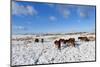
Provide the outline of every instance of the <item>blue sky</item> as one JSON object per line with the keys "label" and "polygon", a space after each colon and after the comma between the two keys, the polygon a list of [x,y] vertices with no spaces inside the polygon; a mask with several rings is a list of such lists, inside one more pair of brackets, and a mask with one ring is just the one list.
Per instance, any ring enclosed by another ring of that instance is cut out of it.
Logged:
{"label": "blue sky", "polygon": [[19,33],[52,33],[67,32],[65,33],[70,32],[94,32],[95,30],[95,14],[96,10],[95,6],[85,6],[77,5],[73,5],[65,4],[67,5],[61,4],[53,4],[43,3],[27,2],[17,2],[13,1],[12,4],[12,33],[16,34]]}

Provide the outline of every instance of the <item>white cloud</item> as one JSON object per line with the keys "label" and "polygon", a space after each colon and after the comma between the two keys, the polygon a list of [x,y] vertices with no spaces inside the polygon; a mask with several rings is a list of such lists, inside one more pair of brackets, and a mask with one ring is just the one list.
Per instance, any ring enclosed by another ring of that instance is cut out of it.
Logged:
{"label": "white cloud", "polygon": [[77,11],[80,17],[82,18],[86,18],[88,15],[88,11],[87,10],[88,8],[81,6],[79,6]]}
{"label": "white cloud", "polygon": [[70,14],[70,12],[68,10],[64,10],[63,13],[63,15],[66,19]]}
{"label": "white cloud", "polygon": [[28,13],[31,15],[33,14],[37,14],[37,11],[35,10],[36,9],[31,6],[27,6]]}
{"label": "white cloud", "polygon": [[80,17],[84,17],[82,18],[87,17],[87,13],[83,12],[79,12]]}
{"label": "white cloud", "polygon": [[23,26],[19,26],[15,25],[14,24],[13,29],[18,30],[24,30],[26,28]]}
{"label": "white cloud", "polygon": [[53,7],[54,7],[54,4],[47,4],[48,6]]}
{"label": "white cloud", "polygon": [[55,16],[51,16],[48,18],[52,21],[56,20],[57,18]]}
{"label": "white cloud", "polygon": [[12,14],[15,15],[33,15],[37,14],[37,12],[35,8],[31,6],[27,5],[26,6],[20,5],[13,1],[12,4]]}
{"label": "white cloud", "polygon": [[69,12],[68,7],[67,5],[58,5],[57,8],[58,12],[65,18],[68,18],[70,14],[70,10]]}

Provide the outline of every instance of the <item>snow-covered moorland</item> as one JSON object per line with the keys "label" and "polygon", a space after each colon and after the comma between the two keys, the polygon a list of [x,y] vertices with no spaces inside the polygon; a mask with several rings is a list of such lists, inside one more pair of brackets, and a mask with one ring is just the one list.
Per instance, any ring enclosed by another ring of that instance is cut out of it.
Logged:
{"label": "snow-covered moorland", "polygon": [[[96,36],[93,34],[88,34],[82,33],[84,34],[73,34],[69,35],[71,34],[67,35],[49,35],[43,36],[27,35],[12,35],[12,47],[11,51],[12,51],[11,57],[12,65],[24,65],[37,64],[41,64],[56,63],[69,62],[73,62],[88,61],[95,61],[95,41],[91,41],[87,42],[78,40],[78,37],[81,36]],[[64,44],[60,44],[63,46],[61,46],[61,50],[58,50],[58,49],[54,47],[54,40],[61,38],[68,39],[66,38],[71,38],[71,37],[75,38],[75,42],[76,46],[74,47],[71,46],[69,47]],[[39,38],[39,39],[43,38],[44,40],[44,42],[43,43],[39,42],[40,43],[35,43],[34,40],[35,38]],[[29,37],[33,39],[29,40],[32,42],[28,42],[24,40],[16,40],[19,38],[25,38]]]}

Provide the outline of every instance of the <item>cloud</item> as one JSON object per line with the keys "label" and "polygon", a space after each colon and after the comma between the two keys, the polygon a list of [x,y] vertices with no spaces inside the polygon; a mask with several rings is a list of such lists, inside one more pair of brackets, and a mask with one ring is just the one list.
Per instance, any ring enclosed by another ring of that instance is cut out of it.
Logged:
{"label": "cloud", "polygon": [[81,11],[80,10],[79,15],[81,18],[84,18],[88,17],[88,13],[83,11]]}
{"label": "cloud", "polygon": [[48,18],[52,21],[56,20],[57,18],[55,16],[51,16]]}
{"label": "cloud", "polygon": [[15,30],[25,30],[25,27],[24,26],[20,26],[14,25],[13,28]]}
{"label": "cloud", "polygon": [[29,5],[23,6],[25,5],[20,5],[17,3],[13,1],[12,4],[12,14],[15,15],[36,15],[37,13],[36,9],[33,7]]}
{"label": "cloud", "polygon": [[87,16],[86,15],[84,12],[80,12],[80,16],[83,17]]}
{"label": "cloud", "polygon": [[61,14],[64,18],[68,18],[70,14],[70,11],[68,9],[69,6],[65,5],[59,5],[58,4],[57,9],[60,15]]}
{"label": "cloud", "polygon": [[54,7],[54,4],[46,4],[50,7]]}
{"label": "cloud", "polygon": [[79,18],[87,18],[88,17],[88,13],[87,9],[89,9],[87,7],[79,6],[77,11],[79,16],[81,17]]}
{"label": "cloud", "polygon": [[63,15],[66,19],[70,14],[70,12],[68,10],[64,10],[63,13]]}
{"label": "cloud", "polygon": [[[53,7],[55,6],[56,10],[58,13],[59,15],[60,13],[61,17],[66,18],[68,18],[70,14],[70,11],[66,8],[70,7],[66,5],[57,5],[51,4],[47,4],[48,6]],[[54,16],[49,16],[49,18],[52,22],[53,21],[58,19]]]}

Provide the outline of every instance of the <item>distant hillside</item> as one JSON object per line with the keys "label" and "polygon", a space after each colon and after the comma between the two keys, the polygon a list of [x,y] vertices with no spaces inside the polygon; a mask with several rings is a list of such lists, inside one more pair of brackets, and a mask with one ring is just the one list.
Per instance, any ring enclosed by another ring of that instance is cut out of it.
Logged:
{"label": "distant hillside", "polygon": [[41,36],[54,35],[74,35],[77,34],[75,35],[80,34],[89,34],[94,35],[96,33],[92,32],[71,32],[73,33],[69,32],[71,33],[27,33],[21,34],[23,33],[11,34],[14,35],[32,35]]}

